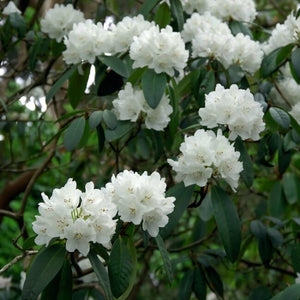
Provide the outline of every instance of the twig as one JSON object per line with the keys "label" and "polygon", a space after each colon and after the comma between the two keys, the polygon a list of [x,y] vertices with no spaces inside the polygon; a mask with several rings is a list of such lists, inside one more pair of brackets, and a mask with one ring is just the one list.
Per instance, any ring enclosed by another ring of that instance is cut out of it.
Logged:
{"label": "twig", "polygon": [[0,274],[1,274],[7,270],[13,265],[15,264],[26,256],[29,255],[34,255],[39,251],[35,250],[29,250],[31,251],[27,251],[17,256],[7,264],[0,269]]}
{"label": "twig", "polygon": [[0,209],[0,215],[6,216],[17,220],[18,218],[18,214],[15,213],[8,210]]}

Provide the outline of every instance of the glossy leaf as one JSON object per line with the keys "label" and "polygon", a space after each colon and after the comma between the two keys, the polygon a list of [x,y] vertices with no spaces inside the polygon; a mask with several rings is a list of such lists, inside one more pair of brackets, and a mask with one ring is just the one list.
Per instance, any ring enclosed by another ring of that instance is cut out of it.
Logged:
{"label": "glossy leaf", "polygon": [[297,203],[298,199],[300,199],[300,192],[299,187],[300,189],[300,183],[298,177],[297,178],[296,174],[290,173],[285,173],[283,176],[283,189],[285,196],[286,199],[289,204],[292,204]]}
{"label": "glossy leaf", "polygon": [[225,249],[227,255],[230,261],[233,262],[237,259],[239,254],[241,242],[241,226],[239,218],[236,210],[230,198],[225,191],[223,191],[220,187],[214,186],[211,192],[211,196],[214,214],[220,236]]}
{"label": "glossy leaf", "polygon": [[77,65],[74,65],[64,73],[53,85],[50,89],[48,93],[46,95],[46,103],[50,103],[49,102],[61,87],[65,82],[65,81],[69,79],[74,72],[76,71],[77,67]]}
{"label": "glossy leaf", "polygon": [[155,18],[154,19],[156,24],[159,25],[160,28],[163,28],[170,23],[171,17],[170,9],[167,3],[162,3],[158,8],[155,14]]}
{"label": "glossy leaf", "polygon": [[269,300],[271,297],[271,292],[269,288],[270,287],[264,286],[259,286],[259,287],[252,291],[250,295],[249,300]]}
{"label": "glossy leaf", "polygon": [[103,116],[103,111],[95,111],[90,115],[89,119],[89,123],[90,129],[94,129],[99,125],[102,120]]}
{"label": "glossy leaf", "polygon": [[208,284],[210,288],[222,298],[223,298],[224,290],[223,283],[221,278],[217,271],[212,267],[210,266],[206,267],[205,268],[206,279],[208,282]]}
{"label": "glossy leaf", "polygon": [[292,53],[291,58],[291,65],[293,69],[293,75],[295,79],[299,84],[300,80],[300,48],[296,48]]}
{"label": "glossy leaf", "polygon": [[192,288],[194,276],[194,270],[192,269],[185,272],[184,276],[181,280],[179,284],[178,295],[179,299],[185,300],[189,300],[191,296],[192,292]]}
{"label": "glossy leaf", "polygon": [[154,109],[157,107],[161,100],[165,92],[165,90],[167,82],[167,78],[165,74],[163,73],[157,74],[154,70],[150,69],[149,69],[143,74],[142,79],[142,84],[144,96],[146,100],[150,107]]}
{"label": "glossy leaf", "polygon": [[108,127],[109,129],[113,130],[117,127],[118,123],[117,117],[116,116],[112,111],[108,110],[104,110],[103,113],[102,118],[103,116],[103,120]]}
{"label": "glossy leaf", "polygon": [[108,272],[111,285],[112,292],[115,297],[118,298],[128,289],[130,282],[130,278],[133,272],[134,264],[133,259],[124,239],[120,237],[114,243],[111,251],[110,258],[108,264]]}
{"label": "glossy leaf", "polygon": [[130,122],[118,121],[118,123],[115,129],[112,130],[108,128],[105,131],[105,139],[109,142],[115,141],[116,140],[122,137],[126,134],[132,129],[134,125]]}
{"label": "glossy leaf", "polygon": [[300,244],[298,243],[292,246],[290,255],[291,257],[291,261],[294,271],[298,273],[300,272]]}
{"label": "glossy leaf", "polygon": [[202,220],[206,222],[210,220],[213,216],[213,210],[211,198],[211,193],[207,193],[200,206],[199,207],[199,215]]}
{"label": "glossy leaf", "polygon": [[65,259],[66,250],[64,245],[60,244],[55,244],[43,249],[37,254],[33,261],[27,274],[22,293],[22,300],[29,300],[36,299],[41,292],[56,275],[62,267]]}
{"label": "glossy leaf", "polygon": [[300,299],[300,284],[295,284],[288,287],[281,292],[275,296],[270,299],[272,300],[280,300],[295,299]]}
{"label": "glossy leaf", "polygon": [[269,210],[272,216],[277,217],[281,217],[283,213],[285,210],[286,204],[284,199],[283,194],[281,183],[282,182],[276,182],[272,187],[272,188],[269,195]]}
{"label": "glossy leaf", "polygon": [[83,135],[85,127],[85,121],[84,117],[79,117],[73,121],[67,129],[64,135],[64,145],[67,150],[70,151],[74,150],[79,143]]}
{"label": "glossy leaf", "polygon": [[109,278],[106,270],[102,263],[97,256],[97,254],[91,247],[88,257],[91,263],[93,269],[99,281],[99,283],[103,290],[107,300],[113,300],[113,296],[111,290]]}
{"label": "glossy leaf", "polygon": [[79,72],[78,68],[76,69],[70,77],[69,81],[68,90],[68,98],[71,105],[74,109],[76,108],[82,99],[83,95],[84,95],[89,76],[90,72],[90,65],[79,66],[82,68],[82,72]]}
{"label": "glossy leaf", "polygon": [[176,30],[180,32],[183,28],[184,22],[184,17],[182,5],[180,0],[170,0],[171,10],[172,15],[176,22],[177,27]]}
{"label": "glossy leaf", "polygon": [[105,65],[109,67],[118,74],[125,78],[126,78],[129,76],[129,72],[130,73],[126,64],[124,61],[119,58],[115,56],[100,56],[99,58],[101,62],[103,62]]}
{"label": "glossy leaf", "polygon": [[238,21],[231,21],[229,25],[230,29],[233,34],[233,35],[237,35],[239,33],[243,33],[241,34],[246,35],[250,36],[251,39],[253,39],[253,36],[251,30],[245,25],[242,22]]}
{"label": "glossy leaf", "polygon": [[165,246],[165,244],[163,240],[159,234],[155,239],[157,245],[161,255],[163,262],[164,268],[166,272],[167,277],[170,284],[172,284],[173,278],[173,270],[172,265],[170,260],[169,255]]}
{"label": "glossy leaf", "polygon": [[100,123],[97,127],[97,131],[98,145],[98,149],[99,153],[101,153],[104,147],[105,143],[105,133],[103,128],[101,124]]}
{"label": "glossy leaf", "polygon": [[269,111],[274,121],[283,128],[287,129],[289,127],[290,123],[290,118],[288,114],[288,113],[281,109],[276,107],[271,107]]}
{"label": "glossy leaf", "polygon": [[141,14],[145,17],[147,17],[151,11],[160,1],[161,0],[145,0],[139,12],[139,14]]}
{"label": "glossy leaf", "polygon": [[201,268],[200,267],[194,269],[194,275],[192,289],[196,296],[198,300],[205,300],[206,298],[206,289],[207,291],[206,285],[205,276]]}

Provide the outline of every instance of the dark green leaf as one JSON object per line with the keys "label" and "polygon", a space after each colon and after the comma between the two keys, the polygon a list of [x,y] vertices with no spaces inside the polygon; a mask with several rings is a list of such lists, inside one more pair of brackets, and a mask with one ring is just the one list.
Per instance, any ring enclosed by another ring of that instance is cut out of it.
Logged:
{"label": "dark green leaf", "polygon": [[26,32],[26,24],[23,16],[17,13],[13,13],[9,15],[9,21],[12,27],[18,31],[20,37],[21,37],[25,36]]}
{"label": "dark green leaf", "polygon": [[77,68],[70,77],[69,81],[68,90],[68,98],[71,105],[74,109],[75,109],[82,99],[83,96],[85,91],[89,76],[90,72],[90,65],[87,65],[87,64],[82,66],[83,71],[82,69],[83,74],[79,74],[82,72],[79,72]]}
{"label": "dark green leaf", "polygon": [[173,272],[172,265],[170,260],[169,255],[166,248],[163,240],[159,234],[155,239],[156,242],[162,258],[165,271],[170,284],[172,284],[173,278]]}
{"label": "dark green leaf", "polygon": [[233,262],[237,259],[239,254],[241,242],[241,226],[239,218],[236,210],[230,198],[225,191],[223,191],[220,187],[214,186],[213,187],[211,192],[211,196],[214,214],[220,236],[224,246],[227,255],[230,261]]}
{"label": "dark green leaf", "polygon": [[90,115],[89,120],[89,125],[92,130],[96,128],[100,123],[102,121],[103,115],[103,111],[95,111]]}
{"label": "dark green leaf", "polygon": [[273,247],[276,248],[281,247],[281,244],[282,246],[284,240],[282,235],[277,229],[273,228],[268,228],[267,230],[267,234],[271,242]]}
{"label": "dark green leaf", "polygon": [[286,199],[289,204],[293,204],[297,202],[300,197],[300,190],[299,192],[300,183],[298,177],[293,173],[285,173],[283,177],[283,189],[285,196]]}
{"label": "dark green leaf", "polygon": [[99,281],[99,283],[103,290],[107,300],[113,300],[113,295],[112,295],[110,283],[109,278],[107,272],[105,268],[97,256],[97,254],[92,247],[89,252],[88,257],[91,263],[93,270],[94,270]]}
{"label": "dark green leaf", "polygon": [[293,75],[295,79],[299,84],[300,80],[300,48],[296,48],[292,53],[291,58],[291,65],[293,69]]}
{"label": "dark green leaf", "polygon": [[279,52],[276,59],[276,63],[281,65],[283,63],[287,60],[290,55],[291,52],[294,47],[294,44],[289,44],[289,45],[282,47]]}
{"label": "dark green leaf", "polygon": [[206,285],[205,276],[201,268],[200,267],[194,269],[194,277],[192,289],[196,296],[198,300],[205,300],[206,298]]}
{"label": "dark green leaf", "polygon": [[64,135],[64,145],[67,150],[70,151],[74,150],[79,143],[83,135],[85,127],[85,121],[84,117],[79,117],[73,121],[67,129]]}
{"label": "dark green leaf", "polygon": [[300,299],[300,284],[295,284],[288,287],[284,290],[275,296],[270,299],[273,300],[284,300],[291,299],[289,300],[296,299]]}
{"label": "dark green leaf", "polygon": [[103,120],[108,127],[109,129],[113,130],[117,127],[118,123],[117,117],[116,116],[112,111],[108,110],[104,110],[103,113],[102,118],[103,116]]}
{"label": "dark green leaf", "polygon": [[251,187],[253,183],[254,178],[254,174],[253,165],[252,161],[244,144],[240,137],[238,137],[235,141],[235,147],[240,153],[240,159],[238,160],[242,161],[243,165],[243,171],[241,172],[241,176],[243,180],[247,187]]}
{"label": "dark green leaf", "polygon": [[269,76],[276,71],[277,71],[280,66],[280,65],[277,61],[277,57],[281,50],[281,48],[280,48],[273,51],[264,57],[262,61],[261,68],[262,74],[264,78]]}
{"label": "dark green leaf", "polygon": [[273,254],[273,249],[272,244],[267,234],[264,238],[259,238],[258,241],[258,246],[259,252],[262,262],[266,265],[268,265],[272,258]]}
{"label": "dark green leaf", "polygon": [[278,151],[278,167],[280,174],[283,174],[287,169],[288,168],[291,161],[292,153],[292,151],[284,151],[283,147],[283,143],[280,144]]}
{"label": "dark green leaf", "polygon": [[101,153],[104,147],[105,141],[105,135],[104,130],[101,124],[100,123],[97,127],[97,131],[98,145],[98,149],[99,153]]}
{"label": "dark green leaf", "polygon": [[158,24],[160,28],[163,28],[170,23],[171,17],[170,9],[167,3],[162,3],[158,8],[155,14],[155,18],[154,19],[156,24]]}
{"label": "dark green leaf", "polygon": [[157,107],[161,100],[165,92],[165,90],[167,82],[167,78],[165,74],[163,73],[157,74],[154,70],[150,69],[149,69],[143,74],[142,79],[142,85],[144,96],[146,100],[150,107],[154,109]]}
{"label": "dark green leaf", "polygon": [[141,14],[146,18],[147,18],[150,12],[160,1],[161,0],[146,0],[143,4],[139,12],[139,14]]}
{"label": "dark green leaf", "polygon": [[101,62],[102,62],[107,66],[109,67],[118,74],[125,78],[127,78],[129,75],[129,71],[127,65],[119,58],[115,56],[100,56],[99,58]]}
{"label": "dark green leaf", "polygon": [[233,34],[233,35],[237,35],[238,33],[242,33],[242,34],[250,36],[251,39],[253,39],[253,36],[251,30],[245,25],[242,22],[238,21],[231,21],[229,25],[230,29]]}
{"label": "dark green leaf", "polygon": [[275,122],[283,128],[286,129],[289,127],[290,123],[290,119],[289,114],[282,109],[281,109],[277,107],[271,107],[269,110],[270,114]]}
{"label": "dark green leaf", "polygon": [[250,295],[249,300],[269,300],[271,297],[271,292],[269,288],[270,287],[264,286],[259,286],[259,287],[252,291],[252,293]]}
{"label": "dark green leaf", "polygon": [[180,183],[175,185],[167,191],[166,196],[168,197],[172,196],[176,198],[175,203],[174,201],[175,206],[174,210],[169,216],[168,214],[169,220],[168,224],[164,227],[164,228],[160,230],[160,235],[164,238],[168,237],[172,232],[178,223],[178,222],[180,218],[183,214],[188,206],[193,195],[194,189],[194,185],[186,187],[185,187],[183,183]]}
{"label": "dark green leaf", "polygon": [[184,17],[182,5],[180,0],[170,0],[171,10],[172,15],[176,22],[177,26],[176,31],[180,31],[179,32],[183,29],[184,21]]}
{"label": "dark green leaf", "polygon": [[143,67],[145,68],[138,68],[133,71],[129,77],[128,76],[127,82],[129,82],[134,86],[140,79],[141,78],[142,78],[143,73],[146,71],[147,67]]}
{"label": "dark green leaf", "polygon": [[206,278],[208,282],[209,287],[211,288],[213,292],[217,293],[222,299],[223,297],[224,291],[223,284],[222,280],[220,276],[214,268],[210,266],[206,267],[205,268]]}
{"label": "dark green leaf", "polygon": [[41,292],[56,275],[62,267],[65,259],[66,250],[64,245],[60,244],[55,244],[43,249],[43,250],[38,253],[33,261],[27,274],[22,293],[22,300],[29,300],[36,299]]}
{"label": "dark green leaf", "polygon": [[228,69],[227,68],[229,83],[231,84],[235,84],[240,82],[241,80],[245,75],[244,71],[242,69],[239,65],[233,64],[231,65],[230,65]]}
{"label": "dark green leaf", "polygon": [[35,242],[34,241],[36,237],[36,235],[33,236],[28,238],[24,241],[23,245],[22,249],[23,247],[23,250],[27,250],[31,249],[35,246]]}
{"label": "dark green leaf", "polygon": [[250,223],[250,229],[254,236],[256,236],[258,238],[265,238],[267,234],[267,229],[263,223],[259,220],[255,220]]}
{"label": "dark green leaf", "polygon": [[105,131],[105,139],[109,142],[111,142],[118,139],[122,137],[126,134],[133,128],[133,124],[130,122],[118,121],[118,123],[117,127],[113,130],[112,130],[108,128]]}
{"label": "dark green leaf", "polygon": [[184,273],[184,277],[182,279],[179,284],[178,295],[178,299],[183,300],[189,300],[191,296],[192,292],[192,288],[194,276],[194,270],[192,269]]}
{"label": "dark green leaf", "polygon": [[110,258],[108,264],[108,268],[109,278],[111,283],[111,287],[113,295],[117,298],[121,296],[125,292],[129,286],[130,282],[130,278],[132,274],[133,270],[133,259],[124,239],[120,237],[114,243],[111,251]]}
{"label": "dark green leaf", "polygon": [[286,204],[284,199],[283,194],[281,183],[282,182],[276,182],[273,186],[270,192],[269,197],[269,210],[272,216],[277,217],[281,217],[285,210]]}
{"label": "dark green leaf", "polygon": [[199,207],[199,215],[202,220],[206,222],[210,220],[213,215],[213,209],[211,199],[211,193],[207,193],[204,199]]}
{"label": "dark green leaf", "polygon": [[50,103],[49,102],[52,98],[57,92],[59,90],[66,80],[68,80],[75,71],[77,69],[77,65],[74,65],[64,73],[53,85],[50,89],[49,91],[46,95],[46,103]]}
{"label": "dark green leaf", "polygon": [[72,300],[72,270],[71,265],[68,260],[66,260],[61,271],[60,277],[59,292],[58,290],[57,300]]}
{"label": "dark green leaf", "polygon": [[291,252],[291,261],[293,268],[295,272],[300,272],[300,244],[297,243],[297,244],[292,245]]}

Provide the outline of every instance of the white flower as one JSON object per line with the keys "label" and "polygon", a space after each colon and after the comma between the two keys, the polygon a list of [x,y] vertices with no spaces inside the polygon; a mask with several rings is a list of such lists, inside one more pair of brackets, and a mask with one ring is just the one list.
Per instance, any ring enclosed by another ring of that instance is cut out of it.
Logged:
{"label": "white flower", "polygon": [[300,124],[300,102],[298,103],[291,107],[293,108],[291,110],[290,113],[296,121]]}
{"label": "white flower", "polygon": [[113,23],[111,27],[113,41],[112,46],[111,53],[113,54],[128,51],[130,46],[133,41],[133,36],[138,36],[144,31],[148,29],[155,24],[152,22],[146,21],[142,15],[139,15],[135,17],[129,17],[127,16],[123,18],[124,19],[115,25]]}
{"label": "white flower", "polygon": [[169,103],[169,99],[165,94],[162,98],[158,106],[154,109],[151,108],[146,101],[142,90],[137,88],[132,87],[131,83],[126,83],[125,88],[118,93],[118,98],[113,101],[114,110],[116,114],[120,120],[129,120],[132,122],[136,122],[138,118],[142,115],[144,117],[145,121],[146,128],[151,129],[158,130],[163,130],[168,124],[170,120],[169,115],[172,113],[173,109]]}
{"label": "white flower", "polygon": [[151,236],[157,236],[160,227],[164,227],[168,221],[167,215],[173,211],[175,198],[173,197],[165,197],[166,183],[160,176],[158,172],[154,172],[149,176],[146,171],[141,175],[135,172],[126,170],[115,176],[113,175],[110,183],[106,184],[107,192],[111,194],[113,201],[117,206],[120,217],[124,222],[131,222],[137,225],[143,222],[143,229],[148,231]]}
{"label": "white flower", "polygon": [[181,0],[182,6],[183,6],[183,10],[188,14],[192,14],[194,12],[192,11],[197,11],[198,13],[202,13],[206,11],[208,8],[208,4],[209,0]]}
{"label": "white flower", "polygon": [[102,55],[107,52],[110,52],[111,48],[112,38],[112,33],[104,29],[101,23],[94,24],[91,19],[74,25],[73,28],[69,33],[68,37],[65,37],[64,42],[66,46],[66,49],[63,53],[63,58],[67,64],[75,64],[86,61],[92,64],[97,56]]}
{"label": "white flower", "polygon": [[13,1],[10,1],[5,8],[4,8],[2,13],[5,15],[9,15],[14,13],[21,14],[21,11],[18,9]]}
{"label": "white flower", "polygon": [[297,276],[295,280],[295,284],[300,284],[300,274],[298,271],[296,274]]}
{"label": "white flower", "polygon": [[152,26],[150,29],[143,31],[140,35],[133,38],[133,42],[130,47],[130,56],[134,61],[133,68],[145,67],[146,66],[158,73],[164,72],[173,77],[176,69],[180,73],[182,73],[188,58],[188,52],[185,48],[184,42],[178,32],[173,32],[172,28],[168,26],[160,31],[158,26]]}
{"label": "white flower", "polygon": [[222,134],[221,130],[219,130],[217,135],[217,137],[213,131],[206,131],[202,129],[196,131],[194,135],[189,137],[185,136],[185,141],[181,144],[180,149],[181,153],[177,161],[175,160],[167,159],[168,162],[176,173],[176,180],[183,181],[186,186],[196,184],[201,187],[206,185],[208,181],[211,177],[216,178],[223,178],[230,186],[234,191],[238,185],[239,175],[242,170],[243,170],[242,163],[238,160],[240,155]]}
{"label": "white flower", "polygon": [[205,103],[205,107],[199,109],[199,115],[201,119],[200,123],[209,128],[217,127],[219,124],[223,125],[227,125],[230,131],[229,139],[234,140],[238,136],[245,140],[246,139],[259,140],[260,138],[259,133],[264,130],[265,126],[263,119],[263,113],[262,106],[254,100],[254,98],[249,89],[245,90],[239,89],[237,85],[231,85],[230,89],[226,89],[221,85],[217,83],[216,90],[206,95]]}
{"label": "white flower", "polygon": [[45,17],[41,21],[41,31],[45,33],[49,34],[50,38],[56,39],[59,43],[63,38],[63,37],[69,33],[72,29],[74,24],[79,23],[84,21],[84,16],[82,12],[73,8],[72,4],[64,5],[55,4],[54,8],[47,10]]}
{"label": "white flower", "polygon": [[202,15],[198,13],[193,13],[190,18],[187,19],[184,25],[183,30],[181,34],[185,42],[192,41],[195,36],[196,36],[197,32],[200,32],[205,33],[209,35],[213,34],[218,33],[222,35],[231,35],[231,32],[227,24],[223,22],[214,16],[213,16],[208,12],[207,12]]}
{"label": "white flower", "polygon": [[291,13],[287,18],[283,24],[277,24],[275,28],[273,30],[270,37],[266,43],[265,43],[263,48],[265,53],[268,54],[274,50],[278,48],[283,47],[289,44],[293,43],[297,43],[300,39],[300,19],[298,16],[297,20]]}
{"label": "white flower", "polygon": [[253,22],[257,14],[255,6],[255,2],[252,0],[233,0],[235,1],[229,0],[208,0],[208,9],[212,14],[221,19],[228,20],[232,19],[235,20],[245,22]]}

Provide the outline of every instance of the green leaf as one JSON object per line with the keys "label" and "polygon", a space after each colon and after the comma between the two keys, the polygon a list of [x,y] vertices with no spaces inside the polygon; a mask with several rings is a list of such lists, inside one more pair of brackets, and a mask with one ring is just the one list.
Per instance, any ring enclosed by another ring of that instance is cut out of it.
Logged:
{"label": "green leaf", "polygon": [[275,217],[281,217],[285,211],[286,205],[283,195],[282,186],[281,187],[281,182],[276,182],[272,187],[272,188],[269,195],[269,210],[271,215]]}
{"label": "green leaf", "polygon": [[253,36],[251,30],[241,22],[239,21],[231,21],[229,25],[231,31],[233,35],[237,35],[239,33],[244,33],[242,34],[250,36],[251,39],[253,39]]}
{"label": "green leaf", "polygon": [[26,33],[27,27],[23,16],[17,13],[13,13],[9,15],[9,22],[13,28],[17,30],[19,34],[20,37],[24,37]]}
{"label": "green leaf", "polygon": [[129,71],[127,66],[126,63],[119,58],[115,56],[100,56],[99,58],[102,63],[109,67],[118,74],[125,78],[128,78],[129,74]]}
{"label": "green leaf", "polygon": [[269,300],[271,297],[271,292],[269,288],[270,287],[264,286],[259,286],[259,287],[252,291],[250,295],[249,300]]}
{"label": "green leaf", "polygon": [[154,19],[156,24],[159,25],[160,28],[164,28],[165,27],[170,23],[171,17],[170,9],[167,3],[162,3],[158,8],[155,14],[155,18]]}
{"label": "green leaf", "polygon": [[56,275],[62,267],[65,259],[66,250],[64,245],[60,244],[55,244],[43,249],[43,250],[38,253],[33,261],[27,274],[22,293],[22,300],[29,300],[36,299],[41,292]]}
{"label": "green leaf", "polygon": [[122,137],[126,134],[132,129],[134,125],[130,122],[120,121],[119,120],[116,128],[112,130],[108,128],[105,131],[105,139],[109,142],[115,141],[116,140]]}
{"label": "green leaf", "polygon": [[26,239],[23,243],[23,250],[27,250],[31,249],[35,246],[35,242],[34,241],[36,237],[36,235],[32,236]]}
{"label": "green leaf", "polygon": [[186,210],[188,206],[193,195],[194,189],[194,185],[186,187],[185,187],[183,183],[180,183],[175,185],[167,191],[166,196],[169,197],[174,196],[176,199],[174,203],[175,205],[174,211],[169,215],[168,214],[169,220],[168,224],[164,227],[164,228],[160,230],[160,235],[164,238],[168,237],[172,232],[178,223],[180,218]]}
{"label": "green leaf", "polygon": [[76,108],[82,99],[83,96],[85,91],[89,76],[90,72],[90,65],[88,64],[84,64],[86,65],[82,65],[83,73],[82,75],[78,70],[78,68],[74,71],[70,77],[69,81],[68,90],[68,98],[70,103],[74,110]]}
{"label": "green leaf", "polygon": [[118,120],[116,116],[112,111],[108,110],[104,110],[103,113],[103,120],[108,127],[109,129],[113,130],[117,127],[118,123]]}
{"label": "green leaf", "polygon": [[264,78],[269,76],[273,73],[278,70],[280,66],[284,63],[284,59],[283,61],[281,60],[285,57],[281,54],[284,53],[285,53],[286,49],[282,50],[284,48],[278,48],[270,53],[264,57],[262,61],[261,68],[262,74]]}
{"label": "green leaf", "polygon": [[206,267],[205,268],[206,278],[209,284],[209,287],[223,299],[224,290],[223,285],[222,279],[221,278],[217,271],[212,267],[210,266]]}
{"label": "green leaf", "polygon": [[292,53],[291,58],[291,65],[293,69],[293,76],[295,80],[299,83],[300,83],[300,48],[296,48]]}
{"label": "green leaf", "polygon": [[280,300],[295,299],[295,300],[300,298],[300,284],[295,284],[288,287],[281,292],[275,296],[270,299],[272,300]]}
{"label": "green leaf", "polygon": [[161,100],[165,92],[165,90],[167,82],[167,78],[165,74],[163,73],[157,74],[154,70],[150,69],[149,69],[143,74],[142,79],[142,85],[144,96],[146,100],[150,107],[154,109],[157,107]]}
{"label": "green leaf", "polygon": [[105,143],[105,135],[104,130],[101,124],[99,124],[96,129],[97,131],[98,145],[98,149],[99,153],[101,153],[104,147]]}
{"label": "green leaf", "polygon": [[233,64],[231,65],[230,65],[228,69],[227,68],[229,83],[231,84],[235,84],[240,82],[241,80],[245,75],[244,71],[242,69],[239,65]]}
{"label": "green leaf", "polygon": [[121,296],[128,288],[130,283],[130,278],[133,272],[134,267],[133,266],[134,261],[124,239],[120,237],[114,243],[111,251],[110,258],[108,264],[108,270],[109,278],[111,283],[111,287],[113,295],[117,298]]}
{"label": "green leaf", "polygon": [[7,108],[7,107],[3,99],[0,97],[0,102],[3,107],[6,113],[8,111]]}
{"label": "green leaf", "polygon": [[205,276],[202,270],[199,265],[199,267],[194,269],[194,275],[192,289],[196,296],[198,300],[205,300],[206,298],[206,285]]}
{"label": "green leaf", "polygon": [[77,69],[77,65],[74,65],[64,73],[53,85],[50,89],[48,93],[46,95],[46,103],[50,103],[49,102],[61,87],[63,85],[66,80],[68,80],[75,71]]}
{"label": "green leaf", "polygon": [[176,22],[177,26],[176,31],[182,31],[183,27],[185,20],[184,22],[184,17],[182,5],[180,0],[170,0],[171,10],[172,15]]}
{"label": "green leaf", "polygon": [[268,228],[267,230],[267,234],[271,243],[274,248],[278,248],[282,246],[284,240],[282,235],[277,229],[273,228]]}
{"label": "green leaf", "polygon": [[293,152],[291,151],[284,151],[283,144],[282,142],[279,146],[278,153],[278,169],[280,173],[281,174],[282,174],[286,171],[289,166]]}
{"label": "green leaf", "polygon": [[89,125],[92,130],[96,128],[100,123],[102,121],[103,115],[103,111],[95,111],[90,115],[89,120]]}
{"label": "green leaf", "polygon": [[210,220],[212,218],[213,214],[213,210],[211,198],[211,193],[207,193],[201,204],[198,209],[199,211],[199,215],[202,220],[206,222]]}
{"label": "green leaf", "polygon": [[250,224],[250,229],[253,234],[254,235],[258,238],[265,238],[267,234],[267,229],[263,223],[259,220],[253,220]]}
{"label": "green leaf", "polygon": [[299,271],[300,273],[300,244],[297,243],[297,244],[292,245],[291,252],[291,261],[294,271],[298,273]]}
{"label": "green leaf", "polygon": [[289,204],[292,204],[297,203],[298,199],[300,199],[300,194],[299,187],[300,183],[298,177],[293,173],[285,173],[283,176],[283,189],[285,196],[286,199]]}
{"label": "green leaf", "polygon": [[282,109],[281,109],[277,107],[271,107],[269,110],[270,114],[275,122],[283,128],[285,129],[289,128],[290,123],[290,119],[289,114]]}
{"label": "green leaf", "polygon": [[230,198],[225,191],[223,191],[220,187],[214,186],[211,192],[211,196],[214,213],[215,218],[220,236],[224,246],[227,255],[230,261],[233,262],[238,258],[240,249],[241,241],[241,226],[239,218],[236,210]]}
{"label": "green leaf", "polygon": [[191,296],[192,292],[192,288],[194,276],[194,270],[192,269],[185,272],[184,276],[180,282],[179,284],[178,295],[179,299],[182,300],[189,300]]}
{"label": "green leaf", "polygon": [[93,269],[99,281],[99,283],[103,290],[107,300],[113,300],[113,297],[110,284],[109,278],[106,270],[102,263],[97,256],[97,254],[92,247],[89,252],[88,257],[91,263]]}
{"label": "green leaf", "polygon": [[129,77],[128,76],[127,82],[130,82],[133,86],[139,81],[143,74],[147,69],[147,67],[143,67],[145,68],[138,68],[133,71]]}
{"label": "green leaf", "polygon": [[234,144],[236,151],[237,149],[240,153],[240,159],[238,160],[242,161],[243,165],[243,170],[241,173],[241,177],[247,187],[251,187],[253,183],[254,178],[254,174],[253,165],[252,161],[244,144],[244,143],[239,136],[235,141],[235,144]]}
{"label": "green leaf", "polygon": [[170,260],[169,255],[166,248],[163,240],[159,234],[155,239],[156,242],[162,258],[164,267],[169,283],[172,284],[173,278],[173,272],[172,265]]}
{"label": "green leaf", "polygon": [[139,14],[141,14],[146,18],[147,18],[150,12],[160,1],[161,0],[146,0],[143,4],[139,12]]}
{"label": "green leaf", "polygon": [[74,120],[67,129],[64,135],[63,141],[64,143],[65,148],[69,151],[70,151],[74,150],[79,143],[83,135],[85,127],[85,120],[83,116]]}

